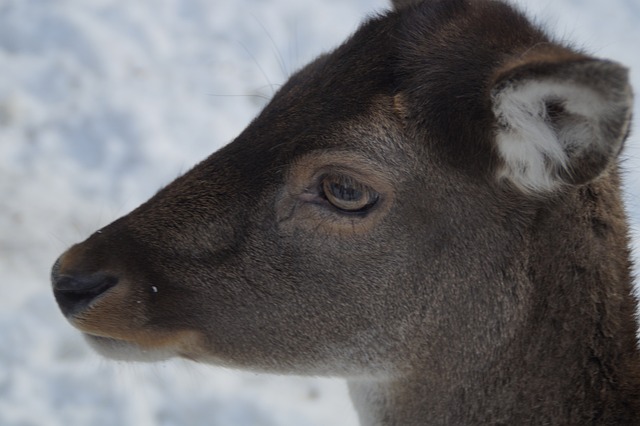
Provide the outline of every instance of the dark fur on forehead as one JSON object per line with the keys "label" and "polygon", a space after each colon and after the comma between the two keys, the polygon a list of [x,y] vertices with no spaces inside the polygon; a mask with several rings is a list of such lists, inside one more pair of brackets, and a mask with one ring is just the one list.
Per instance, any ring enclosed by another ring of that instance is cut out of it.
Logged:
{"label": "dark fur on forehead", "polygon": [[414,5],[418,5],[423,0],[392,0],[391,2],[394,8],[394,9],[398,10],[402,8],[408,7]]}
{"label": "dark fur on forehead", "polygon": [[[410,119],[418,133],[422,129],[430,129],[424,139],[438,141],[430,150],[442,153],[444,160],[456,166],[464,165],[465,169],[476,173],[486,169],[492,158],[491,140],[493,121],[489,92],[494,73],[505,62],[523,54],[533,47],[548,44],[549,40],[540,30],[532,26],[523,15],[504,3],[488,0],[431,0],[398,12],[402,16],[398,31],[398,62],[399,90],[405,93]],[[476,164],[477,171],[470,169]]]}

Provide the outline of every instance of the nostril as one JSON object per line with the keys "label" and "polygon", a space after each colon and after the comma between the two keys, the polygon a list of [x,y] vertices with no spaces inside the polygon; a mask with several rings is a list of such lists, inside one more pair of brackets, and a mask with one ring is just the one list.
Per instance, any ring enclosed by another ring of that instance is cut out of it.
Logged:
{"label": "nostril", "polygon": [[102,273],[96,273],[82,276],[78,275],[59,275],[59,271],[55,271],[55,264],[52,273],[52,281],[55,298],[60,308],[64,314],[68,316],[73,315],[83,310],[95,299],[118,283],[118,278],[114,276]]}
{"label": "nostril", "polygon": [[96,274],[92,274],[84,277],[78,277],[66,275],[58,276],[54,284],[54,291],[76,293],[99,294],[114,286],[118,280],[116,277],[100,273]]}

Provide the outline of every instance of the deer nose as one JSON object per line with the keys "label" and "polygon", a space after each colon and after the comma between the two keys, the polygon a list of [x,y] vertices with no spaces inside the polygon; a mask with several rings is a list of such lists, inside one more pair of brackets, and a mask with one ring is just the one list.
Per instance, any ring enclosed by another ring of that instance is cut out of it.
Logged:
{"label": "deer nose", "polygon": [[61,273],[61,263],[59,258],[54,264],[51,271],[51,280],[55,298],[63,314],[68,317],[72,316],[84,310],[96,299],[118,283],[118,278],[112,275],[99,272],[86,274],[78,273]]}

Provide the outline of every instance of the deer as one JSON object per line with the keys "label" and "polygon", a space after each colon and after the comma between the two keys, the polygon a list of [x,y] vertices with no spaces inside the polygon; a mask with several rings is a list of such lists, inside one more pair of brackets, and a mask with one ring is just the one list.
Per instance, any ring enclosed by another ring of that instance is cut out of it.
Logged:
{"label": "deer", "polygon": [[621,151],[629,134],[633,98],[627,67],[596,57],[553,38],[513,6],[500,0],[395,0],[388,11],[367,19],[347,41],[294,73],[240,136],[164,187],[142,205],[68,249],[54,263],[51,273],[52,291],[63,314],[97,352],[109,358],[132,361],[154,361],[178,357],[198,362],[261,372],[345,378],[361,425],[640,425],[640,359],[627,220],[621,194]]}

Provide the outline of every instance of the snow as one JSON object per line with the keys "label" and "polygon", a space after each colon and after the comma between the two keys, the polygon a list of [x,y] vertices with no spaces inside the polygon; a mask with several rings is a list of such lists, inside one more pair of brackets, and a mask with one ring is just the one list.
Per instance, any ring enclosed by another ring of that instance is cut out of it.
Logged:
{"label": "snow", "polygon": [[[0,0],[0,307],[0,425],[93,426],[130,425],[142,426],[199,425],[357,425],[344,382],[334,379],[279,377],[226,370],[177,360],[159,364],[126,364],[100,359],[62,318],[50,293],[48,278],[50,265],[65,248],[138,205],[162,186],[237,135],[290,73],[320,53],[338,44],[368,15],[387,8],[385,1],[257,0],[216,1],[199,0]],[[520,0],[520,4],[559,35],[583,45],[599,56],[611,58],[630,66],[635,87],[640,87],[640,57],[636,54],[640,31],[640,4],[635,0]],[[640,140],[637,123],[626,150],[627,205],[635,230],[640,229]],[[637,233],[633,243],[640,249]]]}

